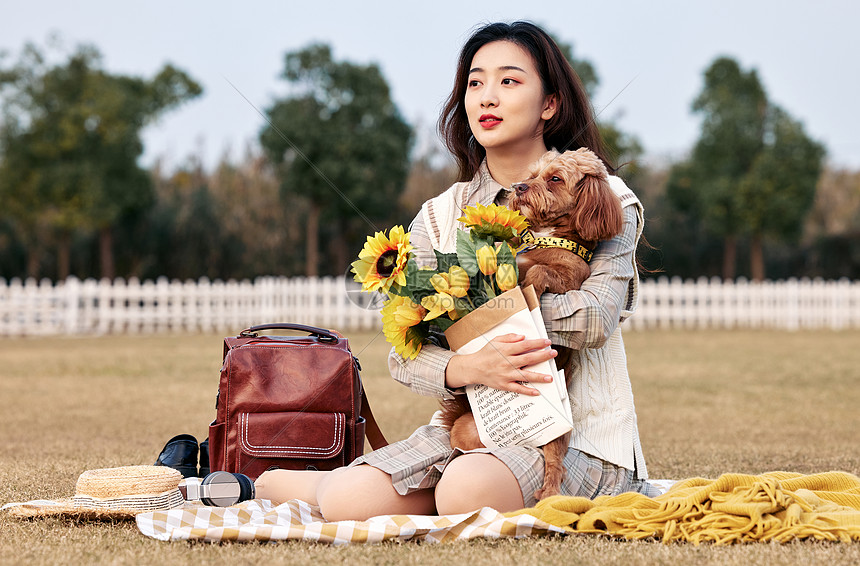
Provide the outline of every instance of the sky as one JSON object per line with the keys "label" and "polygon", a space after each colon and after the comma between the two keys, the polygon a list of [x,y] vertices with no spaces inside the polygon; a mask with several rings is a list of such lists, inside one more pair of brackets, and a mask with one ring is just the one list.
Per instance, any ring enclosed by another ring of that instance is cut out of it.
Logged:
{"label": "sky", "polygon": [[319,41],[331,45],[336,60],[378,64],[391,88],[393,98],[405,119],[418,129],[420,148],[436,144],[435,121],[452,85],[457,55],[465,39],[482,23],[523,19],[535,22],[574,47],[575,56],[592,62],[601,82],[593,100],[594,108],[640,140],[645,150],[643,161],[662,164],[685,156],[698,137],[701,119],[691,112],[692,101],[702,88],[703,72],[718,55],[735,57],[743,69],[755,68],[770,98],[803,123],[808,134],[826,146],[830,165],[860,169],[860,114],[856,107],[860,92],[860,40],[857,31],[860,3],[849,0],[650,1],[556,2],[498,0],[487,4],[444,0],[420,3],[401,1],[360,2],[335,0],[325,2],[192,0],[184,2],[153,0],[145,2],[90,1],[0,0],[0,50],[8,53],[1,65],[11,65],[27,40],[45,48],[51,34],[58,34],[66,51],[86,42],[100,49],[107,71],[152,78],[166,62],[181,68],[204,86],[204,95],[166,114],[144,130],[145,152],[140,162],[147,167],[160,158],[167,168],[181,166],[195,155],[211,168],[224,154],[236,162],[254,145],[265,120],[258,114],[289,91],[281,75],[285,54]]}

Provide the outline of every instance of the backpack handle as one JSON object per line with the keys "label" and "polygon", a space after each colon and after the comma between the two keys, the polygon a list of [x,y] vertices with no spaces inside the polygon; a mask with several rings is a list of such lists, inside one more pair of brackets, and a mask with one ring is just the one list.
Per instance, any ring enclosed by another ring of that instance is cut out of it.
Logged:
{"label": "backpack handle", "polygon": [[317,337],[320,341],[334,343],[336,343],[340,340],[336,334],[328,330],[311,326],[292,323],[269,323],[249,327],[239,334],[239,337],[256,337],[258,332],[264,330],[291,330],[308,333]]}

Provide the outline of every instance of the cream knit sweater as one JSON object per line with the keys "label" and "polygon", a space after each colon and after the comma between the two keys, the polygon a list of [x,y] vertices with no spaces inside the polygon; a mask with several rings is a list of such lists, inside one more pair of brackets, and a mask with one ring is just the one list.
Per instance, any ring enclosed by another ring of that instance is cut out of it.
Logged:
{"label": "cream knit sweater", "polygon": [[[572,372],[568,387],[574,429],[571,435],[570,446],[619,466],[635,471],[638,478],[647,479],[647,471],[638,433],[637,421],[620,325],[601,348],[574,351]],[[422,209],[423,220],[434,248],[443,252],[451,253],[456,251],[457,212],[461,209],[469,182],[455,184],[444,193],[426,203]],[[643,208],[641,202],[619,177],[609,176],[610,186],[619,197],[624,207],[634,206],[638,217],[636,239],[638,244],[644,225]],[[622,321],[634,313],[637,305],[639,278],[634,265],[634,273],[621,314]]]}

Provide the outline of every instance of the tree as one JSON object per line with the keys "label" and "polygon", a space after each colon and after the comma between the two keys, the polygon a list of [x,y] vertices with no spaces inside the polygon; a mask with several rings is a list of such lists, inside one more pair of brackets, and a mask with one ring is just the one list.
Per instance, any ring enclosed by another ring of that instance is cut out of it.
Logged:
{"label": "tree", "polygon": [[599,77],[593,65],[587,60],[576,57],[573,44],[558,39],[554,34],[550,35],[559,48],[562,54],[571,66],[580,79],[590,99],[593,97],[599,85]]}
{"label": "tree", "polygon": [[812,206],[825,152],[824,147],[812,140],[804,133],[802,125],[777,106],[771,106],[768,113],[762,148],[737,187],[737,193],[742,212],[742,218],[751,237],[750,246],[751,275],[754,280],[763,280],[765,276],[763,245],[763,236],[771,236],[781,241],[796,242],[802,233],[803,223]]}
{"label": "tree", "polygon": [[[625,176],[630,182],[638,173],[638,166],[635,162],[642,154],[642,145],[634,135],[622,131],[609,116],[598,115],[598,126],[602,137],[606,145],[610,155],[618,160],[616,166],[630,164],[629,168],[625,169]],[[593,99],[600,83],[599,75],[592,63],[587,60],[576,57],[573,44],[560,40],[551,34],[558,47],[580,79],[590,99]]]}
{"label": "tree", "polygon": [[81,46],[62,63],[50,65],[38,47],[27,44],[16,66],[0,70],[0,93],[4,94],[3,119],[0,131],[0,195],[7,211],[23,235],[28,251],[28,275],[37,276],[40,257],[49,239],[57,245],[57,274],[61,278],[69,274],[69,251],[72,234],[76,231],[94,232],[99,234],[102,277],[114,277],[112,229],[119,219],[133,211],[145,209],[155,201],[149,175],[136,164],[143,150],[140,132],[143,127],[169,109],[200,94],[202,88],[183,72],[167,64],[150,80],[130,76],[111,74],[101,68],[101,56],[94,46]]}
{"label": "tree", "polygon": [[751,273],[756,280],[765,277],[761,237],[768,234],[782,239],[797,237],[813,198],[824,150],[805,135],[801,126],[783,111],[770,103],[755,70],[743,71],[734,59],[722,57],[715,60],[705,72],[704,87],[693,103],[693,110],[703,116],[701,133],[689,159],[676,165],[671,172],[666,194],[678,209],[684,211],[701,224],[704,230],[723,238],[723,278],[734,279],[739,236],[751,235]]}
{"label": "tree", "polygon": [[860,234],[860,170],[851,170],[844,168],[835,168],[831,166],[824,169],[818,183],[815,198],[815,203],[808,219],[805,234],[806,238],[813,238],[849,234]]}
{"label": "tree", "polygon": [[405,188],[397,200],[402,210],[414,212],[420,209],[424,202],[440,194],[440,192],[456,181],[457,175],[457,168],[451,160],[447,160],[442,154],[440,148],[437,146],[429,148],[422,153],[417,154],[413,157]]}
{"label": "tree", "polygon": [[694,193],[686,197],[696,203],[694,210],[707,228],[724,239],[723,262],[723,278],[734,279],[737,251],[737,239],[743,227],[736,188],[751,166],[761,148],[767,104],[766,95],[755,70],[743,72],[734,60],[723,57],[716,60],[705,72],[705,86],[693,104],[693,111],[704,115],[701,135],[693,149],[689,171],[692,179],[690,190]]}
{"label": "tree", "polygon": [[292,87],[292,94],[274,103],[267,111],[269,122],[260,133],[260,141],[270,160],[278,166],[281,178],[281,195],[284,206],[293,207],[297,200],[308,204],[305,240],[305,273],[309,276],[317,275],[319,268],[320,236],[325,233],[332,244],[333,261],[328,262],[329,270],[340,272],[348,263],[348,244],[354,242],[356,249],[367,232],[381,229],[380,224],[388,220],[405,182],[408,169],[412,130],[402,118],[390,97],[389,87],[376,64],[363,65],[335,61],[328,45],[316,44],[286,55],[283,76]]}

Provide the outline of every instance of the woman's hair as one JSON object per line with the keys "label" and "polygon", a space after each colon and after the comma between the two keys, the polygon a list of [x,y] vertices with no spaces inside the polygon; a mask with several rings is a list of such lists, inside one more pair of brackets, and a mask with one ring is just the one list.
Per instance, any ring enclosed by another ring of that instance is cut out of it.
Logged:
{"label": "woman's hair", "polygon": [[543,137],[546,147],[563,151],[587,147],[599,156],[610,172],[616,171],[607,155],[587,94],[580,80],[552,38],[540,28],[530,22],[518,21],[511,24],[499,23],[488,24],[477,30],[464,45],[460,53],[454,87],[439,118],[438,129],[447,147],[456,159],[459,169],[459,180],[464,181],[472,178],[486,155],[485,149],[474,138],[469,125],[464,103],[470,67],[475,54],[484,45],[497,41],[508,41],[517,45],[530,54],[539,73],[545,95],[555,94],[557,99],[557,112],[544,124]]}

